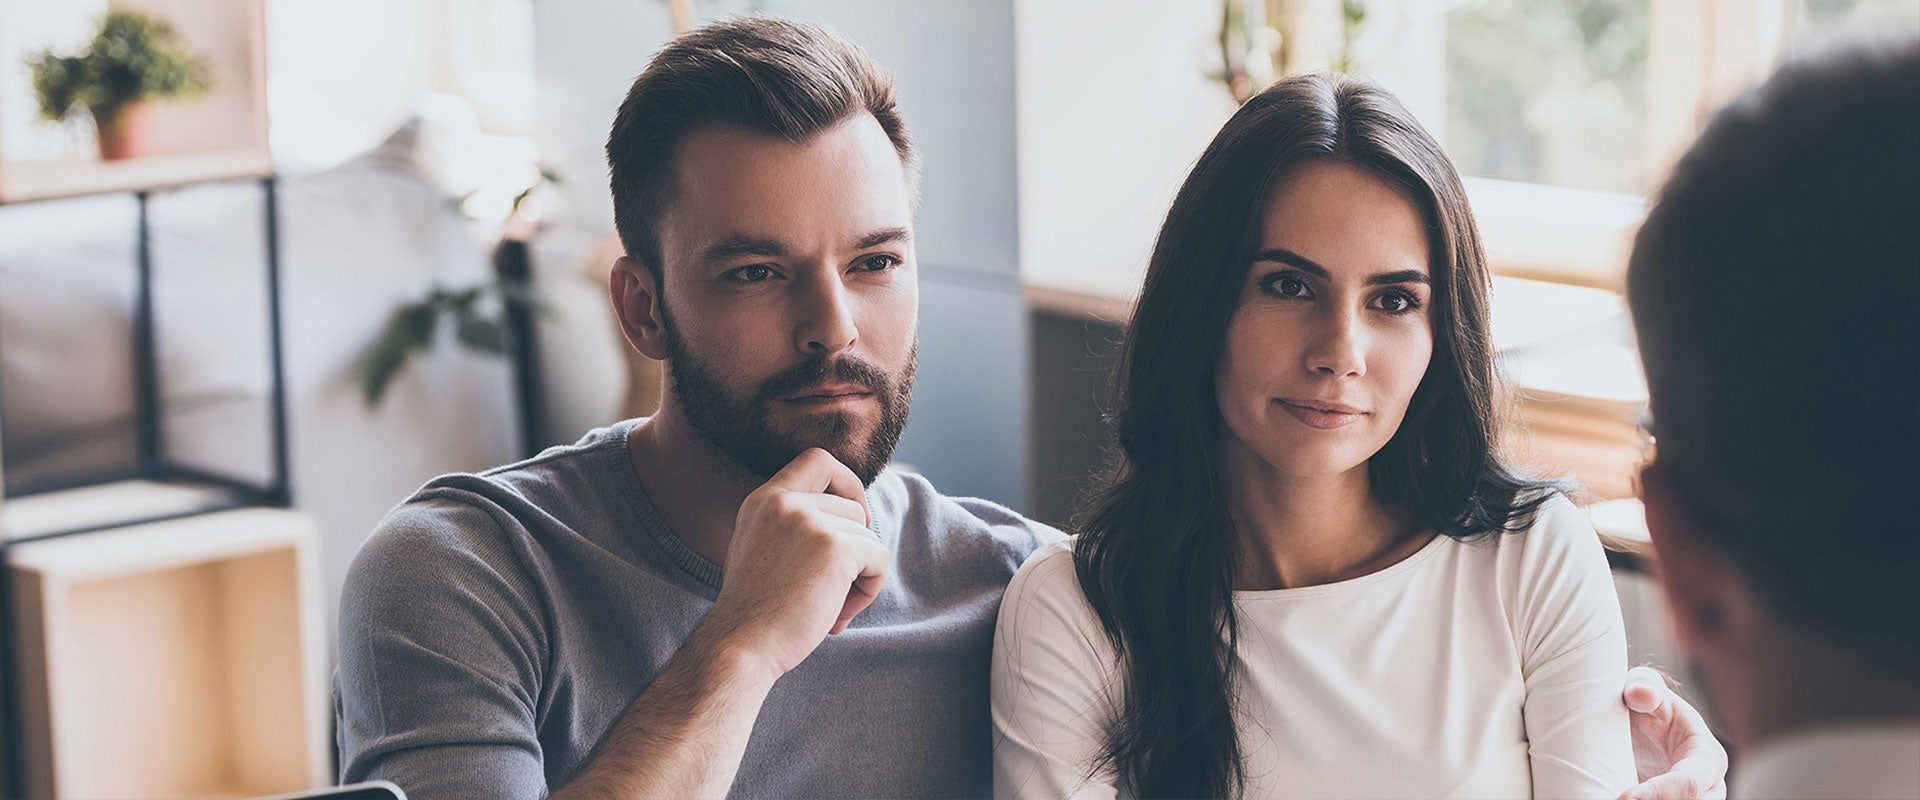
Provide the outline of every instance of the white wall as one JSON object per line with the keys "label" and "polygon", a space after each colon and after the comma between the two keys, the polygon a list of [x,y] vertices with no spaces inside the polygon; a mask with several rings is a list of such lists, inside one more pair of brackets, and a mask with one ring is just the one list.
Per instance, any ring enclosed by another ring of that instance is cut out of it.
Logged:
{"label": "white wall", "polygon": [[1074,287],[1089,281],[1137,288],[1159,226],[1182,180],[1204,147],[1235,107],[1225,87],[1206,76],[1218,67],[1219,3],[1208,0],[1022,0],[1015,4],[1018,77],[1019,248],[1022,278],[1031,283]]}
{"label": "white wall", "polygon": [[408,118],[430,92],[461,95],[474,105],[483,126],[492,133],[523,134],[532,126],[532,0],[266,0],[271,141],[281,169],[303,172],[330,166],[377,144]]}

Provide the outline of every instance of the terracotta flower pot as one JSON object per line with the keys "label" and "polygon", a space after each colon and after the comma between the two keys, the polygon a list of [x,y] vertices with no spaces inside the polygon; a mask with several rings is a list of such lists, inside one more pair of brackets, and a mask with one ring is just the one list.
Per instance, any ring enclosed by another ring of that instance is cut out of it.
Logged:
{"label": "terracotta flower pot", "polygon": [[152,137],[152,105],[145,101],[136,101],[111,108],[94,109],[100,155],[103,160],[122,160],[142,157],[150,152]]}

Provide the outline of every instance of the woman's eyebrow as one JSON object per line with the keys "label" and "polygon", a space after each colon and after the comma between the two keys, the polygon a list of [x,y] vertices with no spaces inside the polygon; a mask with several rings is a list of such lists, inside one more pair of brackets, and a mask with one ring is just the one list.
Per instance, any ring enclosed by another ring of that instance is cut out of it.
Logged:
{"label": "woman's eyebrow", "polygon": [[1251,260],[1256,263],[1263,262],[1272,262],[1288,265],[1322,278],[1329,278],[1330,274],[1328,270],[1312,260],[1284,248],[1272,248],[1257,252]]}
{"label": "woman's eyebrow", "polygon": [[1393,272],[1379,273],[1368,277],[1365,282],[1368,285],[1378,285],[1406,283],[1431,284],[1431,279],[1426,273],[1418,270],[1402,270]]}

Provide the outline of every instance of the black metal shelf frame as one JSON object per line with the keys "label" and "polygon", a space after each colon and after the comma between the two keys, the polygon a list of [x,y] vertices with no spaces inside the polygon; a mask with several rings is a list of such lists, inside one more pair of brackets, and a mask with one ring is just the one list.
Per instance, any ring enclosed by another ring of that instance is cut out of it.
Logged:
{"label": "black metal shelf frame", "polygon": [[[7,497],[16,500],[44,493],[134,479],[187,482],[221,488],[231,494],[234,502],[220,506],[250,505],[289,506],[291,501],[286,394],[285,390],[277,177],[269,176],[257,179],[262,191],[269,358],[268,403],[272,473],[268,484],[261,485],[173,463],[166,455],[164,398],[161,389],[154,295],[155,275],[150,214],[151,189],[132,192],[137,203],[135,295],[132,324],[137,418],[137,465],[131,470],[98,473],[25,487]],[[13,539],[0,530],[0,543],[9,544],[77,532],[64,530]],[[135,524],[155,519],[128,519],[118,524]]]}
{"label": "black metal shelf frame", "polygon": [[[246,507],[291,505],[281,292],[281,268],[277,176],[269,175],[255,179],[263,192],[265,247],[265,268],[269,357],[269,415],[272,473],[269,483],[263,486],[170,462],[165,452],[163,395],[161,391],[154,300],[154,265],[149,208],[152,190],[133,191],[137,203],[136,278],[133,339],[138,436],[138,463],[134,469],[65,480],[56,485],[37,486],[7,498],[17,500],[44,492],[86,487],[133,479],[190,483],[224,490],[195,508],[15,537],[0,528],[0,726],[0,764],[6,780],[0,784],[0,796],[15,797],[24,789],[20,748],[19,694],[12,654],[15,650],[10,550],[13,546],[29,542]],[[189,185],[228,182],[220,179],[166,187],[173,190]]]}

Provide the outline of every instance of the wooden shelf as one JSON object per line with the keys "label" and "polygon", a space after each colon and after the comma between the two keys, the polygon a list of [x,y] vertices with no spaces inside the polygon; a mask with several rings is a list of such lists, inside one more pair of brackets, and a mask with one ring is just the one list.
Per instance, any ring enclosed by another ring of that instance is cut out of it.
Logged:
{"label": "wooden shelf", "polygon": [[[165,189],[189,184],[268,175],[272,172],[267,123],[264,8],[262,0],[105,0],[49,4],[42,0],[0,0],[0,27],[10,30],[0,49],[0,204],[38,201],[101,193]],[[25,60],[43,47],[64,53],[83,47],[104,11],[123,8],[144,11],[165,20],[178,34],[187,48],[206,60],[213,83],[207,93],[189,100],[163,100],[154,107],[152,156],[109,163],[99,160],[92,136],[76,136],[40,122]]]}
{"label": "wooden shelf", "polygon": [[232,507],[232,491],[225,487],[191,482],[126,480],[97,485],[10,498],[0,505],[0,541],[18,541],[34,539],[69,531],[89,530]]}
{"label": "wooden shelf", "polygon": [[318,596],[315,523],[303,513],[274,509],[243,509],[22,544],[10,548],[7,567],[12,585],[23,781],[29,796],[142,798],[247,797],[312,788],[329,782],[328,709]]}
{"label": "wooden shelf", "polygon": [[4,166],[4,180],[0,182],[0,204],[28,202],[109,193],[165,189],[204,182],[268,176],[273,172],[272,160],[265,151],[238,150],[228,152],[194,153],[110,162],[80,159],[9,164]]}

